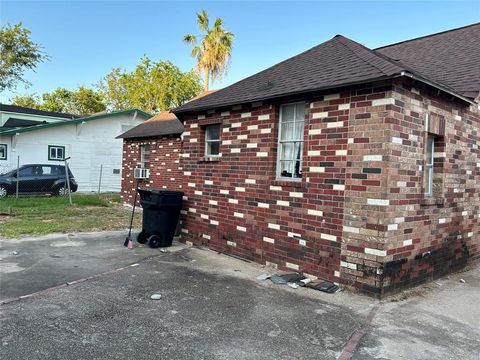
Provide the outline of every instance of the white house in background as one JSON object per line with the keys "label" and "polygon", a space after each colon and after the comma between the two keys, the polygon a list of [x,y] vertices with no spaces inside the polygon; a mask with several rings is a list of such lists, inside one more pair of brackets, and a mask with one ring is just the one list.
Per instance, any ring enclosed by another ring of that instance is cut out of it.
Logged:
{"label": "white house in background", "polygon": [[[97,191],[101,174],[101,190],[119,192],[121,187],[122,147],[122,139],[115,139],[118,135],[140,124],[152,115],[137,109],[123,111],[99,113],[88,117],[54,121],[29,126],[9,128],[4,126],[0,128],[0,173],[17,167],[17,159],[21,160],[20,165],[36,163],[51,164],[58,164],[66,157],[70,157],[69,165],[78,183],[78,192],[88,192]],[[3,123],[8,125],[8,119]]]}
{"label": "white house in background", "polygon": [[61,122],[78,118],[81,116],[71,114],[46,111],[23,107],[14,105],[0,104],[0,131],[9,128],[24,127],[55,122]]}

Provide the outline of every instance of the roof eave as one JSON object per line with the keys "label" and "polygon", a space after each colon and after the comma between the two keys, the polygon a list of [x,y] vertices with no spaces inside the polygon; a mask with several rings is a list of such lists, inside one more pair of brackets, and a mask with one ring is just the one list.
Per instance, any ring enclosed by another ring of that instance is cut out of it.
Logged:
{"label": "roof eave", "polygon": [[444,92],[461,100],[472,105],[476,105],[475,101],[464,96],[440,84],[417,75],[410,72],[404,71],[402,71],[399,76],[404,76],[424,83],[435,88]]}

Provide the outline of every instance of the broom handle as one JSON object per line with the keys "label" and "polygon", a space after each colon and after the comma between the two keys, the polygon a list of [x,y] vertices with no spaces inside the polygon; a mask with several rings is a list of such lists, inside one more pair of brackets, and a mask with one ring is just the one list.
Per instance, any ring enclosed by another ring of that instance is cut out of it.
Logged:
{"label": "broom handle", "polygon": [[134,215],[137,199],[138,187],[138,183],[135,190],[135,192],[134,201],[132,213],[130,223],[129,232],[128,236],[130,239],[131,234],[131,230],[132,228]]}

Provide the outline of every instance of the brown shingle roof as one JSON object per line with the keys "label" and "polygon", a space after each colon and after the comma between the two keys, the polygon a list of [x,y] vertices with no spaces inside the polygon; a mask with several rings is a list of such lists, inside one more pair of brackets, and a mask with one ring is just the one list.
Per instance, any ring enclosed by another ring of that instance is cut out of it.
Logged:
{"label": "brown shingle roof", "polygon": [[[479,40],[475,41],[471,39],[461,43],[465,45],[468,50],[468,54],[462,54],[461,66],[467,68],[457,70],[457,81],[451,81],[455,76],[451,75],[433,77],[434,74],[448,73],[462,45],[457,44],[454,48],[456,52],[440,55],[438,63],[446,64],[441,66],[437,65],[437,69],[428,71],[429,66],[422,67],[405,57],[405,61],[397,61],[386,55],[387,51],[374,51],[338,34],[337,36],[302,53],[277,64],[267,69],[211,94],[188,102],[173,110],[176,114],[269,99],[356,84],[399,76],[405,72],[445,90],[458,95],[467,95],[467,91],[459,93],[460,85],[469,84],[465,89],[469,91],[478,90],[477,81],[479,72],[473,74],[478,67],[475,61],[480,55]],[[442,45],[432,45],[429,57],[436,52],[441,52]],[[477,33],[475,25],[469,31],[470,36]]]}
{"label": "brown shingle roof", "polygon": [[400,61],[425,77],[448,86],[466,97],[474,98],[479,95],[480,87],[480,23],[410,40],[375,49],[376,51],[393,59]]}
{"label": "brown shingle roof", "polygon": [[169,135],[179,135],[183,133],[184,129],[182,124],[173,113],[168,112],[164,112],[158,114],[124,133],[118,136],[117,138],[131,139],[132,138],[140,138],[155,137]]}

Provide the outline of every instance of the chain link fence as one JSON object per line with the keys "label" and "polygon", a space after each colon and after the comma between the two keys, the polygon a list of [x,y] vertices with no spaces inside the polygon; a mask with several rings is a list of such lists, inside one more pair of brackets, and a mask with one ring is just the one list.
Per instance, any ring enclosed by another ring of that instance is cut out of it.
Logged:
{"label": "chain link fence", "polygon": [[18,158],[17,165],[8,167],[5,166],[0,169],[0,200],[8,197],[12,197],[16,198],[30,196],[39,196],[46,195],[67,197],[70,204],[72,203],[71,198],[71,193],[77,191],[78,185],[68,165],[69,157],[63,161],[59,161],[58,164],[29,164],[21,165],[20,158]]}

